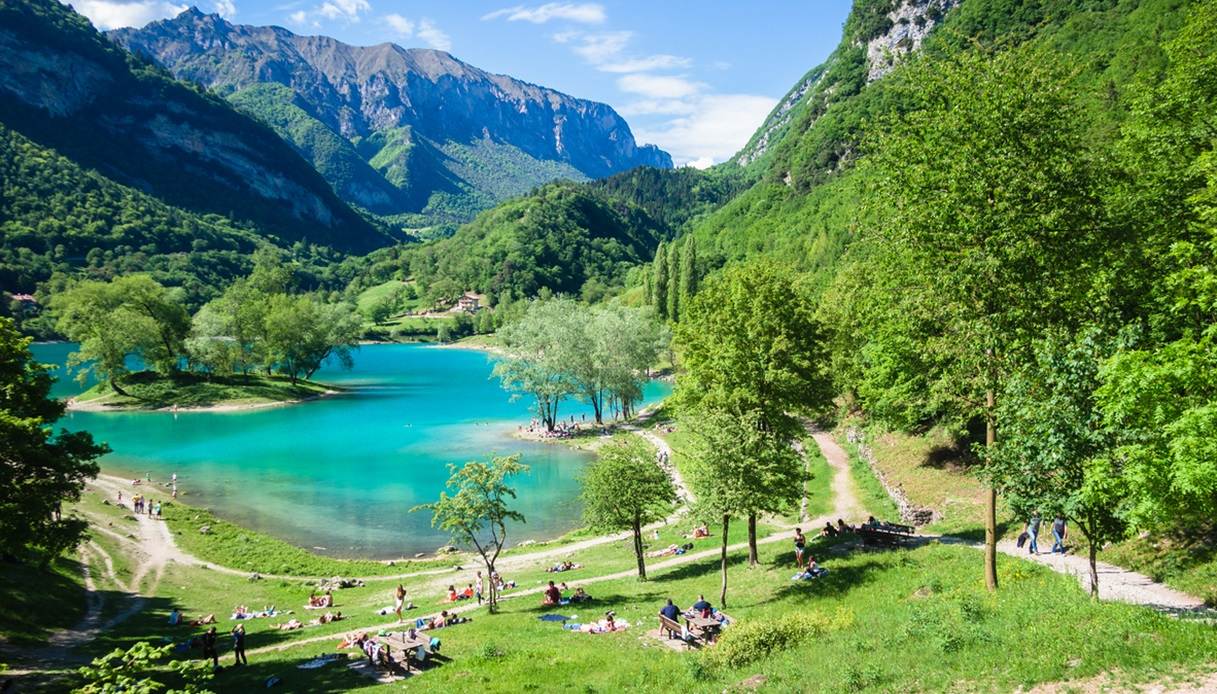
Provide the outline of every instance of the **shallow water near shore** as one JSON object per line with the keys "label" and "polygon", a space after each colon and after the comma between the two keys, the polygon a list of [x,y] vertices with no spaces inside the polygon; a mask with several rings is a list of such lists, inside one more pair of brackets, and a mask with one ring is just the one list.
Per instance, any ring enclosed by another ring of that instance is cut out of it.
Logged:
{"label": "shallow water near shore", "polygon": [[[445,534],[431,528],[429,513],[407,513],[414,505],[435,500],[448,477],[447,465],[495,454],[520,453],[531,472],[517,479],[518,507],[528,521],[513,530],[511,542],[554,537],[579,525],[578,477],[590,456],[564,446],[518,441],[510,433],[530,419],[530,398],[513,401],[492,376],[493,358],[481,351],[383,343],[361,347],[349,372],[328,364],[314,378],[350,389],[339,395],[288,406],[238,412],[70,412],[61,423],[68,429],[85,429],[114,450],[102,460],[103,471],[129,477],[150,475],[154,483],[165,483],[176,472],[184,502],[211,509],[230,520],[328,555],[391,558],[429,551],[449,541]],[[74,346],[63,342],[33,345],[35,357],[44,363],[62,365]],[[54,394],[65,398],[83,389],[60,372]],[[646,401],[654,401],[670,392],[667,383],[653,382],[646,387]],[[589,414],[591,409],[572,400],[563,406],[563,416]]]}

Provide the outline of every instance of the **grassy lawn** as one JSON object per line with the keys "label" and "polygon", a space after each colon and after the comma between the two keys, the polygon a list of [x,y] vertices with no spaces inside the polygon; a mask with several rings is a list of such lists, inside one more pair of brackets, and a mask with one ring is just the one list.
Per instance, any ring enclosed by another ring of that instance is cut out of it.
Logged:
{"label": "grassy lawn", "polygon": [[256,375],[215,376],[210,379],[198,374],[182,372],[169,376],[147,371],[132,374],[122,379],[120,385],[128,395],[120,395],[106,383],[98,383],[75,399],[80,402],[90,402],[120,409],[160,409],[176,405],[180,407],[207,407],[221,405],[250,405],[299,400],[317,396],[336,387],[310,381],[300,380],[293,384],[287,377]]}
{"label": "grassy lawn", "polygon": [[84,617],[86,606],[85,592],[79,562],[73,558],[64,557],[54,561],[45,569],[24,564],[0,562],[0,595],[4,596],[0,603],[0,640],[17,646],[41,645],[52,632],[73,626]]}
{"label": "grassy lawn", "polygon": [[1134,570],[1186,593],[1202,598],[1209,606],[1217,606],[1217,549],[1210,538],[1202,534],[1184,537],[1158,537],[1134,538],[1111,546],[1101,552],[1100,560]]}
{"label": "grassy lawn", "polygon": [[813,518],[830,513],[834,506],[834,500],[831,487],[832,479],[832,473],[827,460],[821,453],[817,444],[811,436],[807,436],[802,441],[808,466],[807,471],[810,478],[805,487],[805,494],[808,501],[806,511],[808,517]]}
{"label": "grassy lawn", "polygon": [[[442,653],[453,659],[409,681],[406,686],[423,691],[549,691],[565,689],[604,692],[625,690],[719,692],[751,679],[763,691],[814,691],[837,692],[1009,690],[1042,682],[1085,678],[1116,669],[1136,681],[1210,664],[1217,634],[1206,625],[1170,619],[1143,608],[1090,602],[1071,579],[1005,556],[999,558],[1004,591],[991,597],[981,587],[980,554],[970,549],[933,545],[913,550],[869,552],[812,544],[831,574],[812,583],[791,583],[791,553],[784,543],[762,546],[762,566],[750,570],[737,552],[730,569],[728,611],[742,623],[772,623],[790,615],[821,616],[822,631],[797,634],[783,644],[761,638],[750,648],[734,643],[735,663],[723,664],[705,652],[674,652],[650,637],[658,607],[667,596],[686,606],[701,592],[717,604],[719,574],[714,559],[657,572],[647,584],[631,579],[587,584],[595,604],[556,610],[541,608],[535,595],[506,600],[499,616],[476,611],[472,622],[434,633],[443,640]],[[260,689],[268,676],[279,675],[287,692],[333,691],[372,684],[333,664],[316,671],[298,671],[293,665],[335,647],[339,633],[358,624],[352,621],[288,633],[268,631],[265,619],[248,622],[250,647],[283,646],[284,650],[251,655],[251,667],[224,671],[211,685],[219,693]],[[196,574],[166,578],[180,592],[121,628],[129,637],[182,639],[191,629],[170,627],[163,621],[170,604],[225,606],[239,596],[247,603],[303,601],[305,588],[275,581],[241,585],[238,578]],[[600,635],[574,633],[537,617],[555,611],[577,622],[593,621],[610,608],[634,626],[623,632]],[[339,593],[339,608],[358,613],[358,604],[388,603],[387,590],[352,589]],[[99,651],[126,641],[111,636],[94,645]],[[322,642],[291,646],[298,639],[329,634]],[[730,629],[718,649],[733,641]],[[232,625],[221,617],[222,633]],[[222,658],[229,658],[225,638]]]}

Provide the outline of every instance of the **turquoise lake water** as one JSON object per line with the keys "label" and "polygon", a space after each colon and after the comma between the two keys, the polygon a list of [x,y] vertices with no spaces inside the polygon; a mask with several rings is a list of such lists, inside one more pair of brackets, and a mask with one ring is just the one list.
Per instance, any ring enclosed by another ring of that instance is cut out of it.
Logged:
{"label": "turquoise lake water", "polygon": [[[578,525],[578,476],[590,457],[563,446],[517,441],[509,434],[531,417],[531,399],[512,400],[491,375],[493,360],[484,352],[417,345],[365,345],[355,355],[355,368],[348,370],[326,366],[314,378],[351,389],[345,394],[290,406],[229,413],[69,413],[61,423],[68,429],[85,429],[114,450],[102,460],[103,470],[128,477],[150,475],[154,482],[164,483],[176,472],[184,502],[210,508],[227,519],[330,555],[393,558],[431,550],[447,542],[448,536],[431,528],[428,513],[407,513],[413,505],[434,501],[448,477],[447,465],[489,455],[520,453],[531,472],[517,479],[518,506],[528,522],[514,529],[511,541],[554,537]],[[72,344],[35,344],[34,355],[43,363],[63,365]],[[75,382],[61,375],[54,394],[64,398],[82,390]],[[666,396],[671,386],[654,381],[645,388],[648,402]],[[573,400],[563,404],[564,416],[590,414],[590,408]]]}

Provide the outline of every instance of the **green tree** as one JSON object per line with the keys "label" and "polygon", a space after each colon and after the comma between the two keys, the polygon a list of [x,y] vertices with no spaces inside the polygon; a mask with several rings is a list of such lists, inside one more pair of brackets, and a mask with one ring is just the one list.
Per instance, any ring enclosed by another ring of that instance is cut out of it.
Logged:
{"label": "green tree", "polygon": [[761,413],[757,411],[738,412],[708,411],[683,420],[690,434],[692,462],[688,479],[696,497],[696,513],[721,521],[721,545],[720,558],[721,584],[720,601],[724,607],[727,603],[728,531],[732,516],[755,514],[759,499],[773,493],[772,485],[779,484],[801,490],[803,478],[799,466],[791,462],[797,455],[787,441],[761,426]]}
{"label": "green tree", "polygon": [[1002,437],[987,457],[985,471],[994,486],[1003,489],[1009,506],[1024,519],[1038,513],[1061,514],[1085,533],[1089,547],[1091,595],[1098,598],[1097,552],[1107,543],[1122,538],[1126,528],[1121,513],[1129,489],[1116,448],[1114,431],[1106,424],[1095,400],[1101,362],[1110,351],[1109,340],[1104,340],[1092,329],[1073,339],[1063,333],[1038,340],[1033,361],[1008,377],[996,412],[1002,424]]}
{"label": "green tree", "polygon": [[[995,445],[998,428],[996,399],[1007,374],[1026,361],[1029,342],[1053,325],[1071,322],[1087,308],[1088,265],[1104,255],[1104,218],[1098,195],[1103,179],[1100,166],[1086,145],[1083,123],[1066,81],[1052,63],[1018,48],[997,54],[974,52],[939,61],[915,60],[892,85],[909,110],[884,124],[860,167],[875,187],[866,198],[862,218],[869,221],[861,243],[850,250],[870,281],[861,287],[881,313],[857,316],[857,324],[842,327],[861,335],[867,347],[860,354],[882,354],[898,387],[918,386],[903,395],[941,402],[959,421],[984,420],[987,446]],[[996,590],[996,489],[991,487],[986,505],[985,577],[989,589]],[[919,370],[917,380],[904,377]]]}
{"label": "green tree", "polygon": [[652,279],[654,304],[657,313],[661,319],[669,318],[668,307],[669,277],[668,270],[667,250],[668,245],[661,241],[656,250],[653,261]]}
{"label": "green tree", "polygon": [[162,373],[174,372],[184,351],[184,341],[190,330],[190,319],[176,292],[167,289],[146,275],[130,275],[107,282],[82,281],[53,297],[52,308],[57,316],[57,327],[68,338],[80,343],[79,349],[70,356],[69,365],[81,368],[78,377],[83,383],[91,372],[100,380],[108,381],[116,392],[123,393],[118,380],[128,373],[126,358],[136,353],[148,364]]}
{"label": "green tree", "polygon": [[9,318],[0,318],[0,460],[4,460],[4,482],[0,487],[0,555],[12,559],[34,558],[44,565],[81,540],[88,525],[81,519],[62,516],[62,503],[78,500],[86,480],[96,476],[99,470],[94,460],[109,450],[103,445],[96,444],[88,433],[60,431],[56,434],[52,427],[64,413],[65,405],[50,396],[52,379],[47,370],[33,359],[29,349],[30,339],[21,337]]}
{"label": "green tree", "polygon": [[499,334],[504,346],[505,355],[495,366],[493,373],[500,378],[504,387],[519,394],[529,394],[534,398],[537,415],[548,431],[555,430],[561,400],[576,392],[576,386],[571,382],[567,360],[569,344],[582,344],[582,339],[572,331],[573,323],[570,318],[575,302],[565,299],[552,299],[548,301],[537,300],[530,303],[524,315],[519,320],[501,328]]}
{"label": "green tree", "polygon": [[689,307],[692,297],[696,294],[699,280],[696,256],[696,242],[694,237],[691,233],[686,238],[681,255],[680,294],[681,295],[679,303],[682,308]]}
{"label": "green tree", "polygon": [[678,321],[682,307],[680,303],[680,247],[673,241],[667,248],[666,317],[673,322]]}
{"label": "green tree", "polygon": [[596,461],[589,466],[583,475],[581,498],[584,506],[583,515],[586,524],[595,530],[603,532],[631,531],[639,579],[646,580],[646,568],[642,537],[642,527],[650,523],[662,520],[670,513],[676,500],[676,492],[672,481],[656,462],[654,452],[635,436],[625,441],[617,440],[601,448]]}
{"label": "green tree", "polygon": [[[692,418],[710,413],[755,413],[754,425],[790,446],[801,427],[796,416],[818,413],[831,406],[833,390],[829,379],[821,329],[814,317],[814,306],[791,272],[760,258],[728,269],[708,281],[691,303],[677,328],[676,338],[683,369],[678,378],[675,399],[679,410]],[[756,562],[755,526],[757,512],[774,510],[790,502],[802,486],[776,485],[752,489],[756,496],[748,510],[750,561]],[[784,477],[794,480],[802,470],[797,457],[776,459],[791,464]]]}
{"label": "green tree", "polygon": [[[488,578],[496,572],[495,563],[507,539],[508,522],[524,523],[525,519],[522,514],[509,508],[508,501],[516,498],[515,489],[507,485],[507,478],[528,472],[528,467],[520,463],[518,455],[504,457],[493,457],[487,462],[469,461],[460,468],[449,466],[450,476],[447,486],[451,492],[441,492],[437,502],[415,506],[410,512],[430,511],[432,515],[432,526],[449,532],[457,543],[472,545],[480,555],[486,567]],[[493,613],[497,608],[497,589],[494,581],[490,579],[489,608]]]}
{"label": "green tree", "polygon": [[353,306],[346,304],[324,304],[314,297],[277,294],[267,298],[265,337],[266,370],[276,369],[289,376],[294,384],[301,377],[309,379],[329,357],[337,358],[344,367],[349,368],[353,362],[351,352],[357,348],[360,332],[360,320]]}
{"label": "green tree", "polygon": [[[123,692],[127,694],[152,694],[163,691],[179,692],[183,694],[207,694],[206,684],[215,676],[206,661],[169,659],[174,648],[172,644],[156,647],[142,640],[127,650],[117,649],[92,661],[90,665],[82,667],[78,671],[85,684],[74,690],[75,694],[109,694],[113,692]],[[172,689],[165,683],[165,679],[181,681],[184,685],[181,689]]]}

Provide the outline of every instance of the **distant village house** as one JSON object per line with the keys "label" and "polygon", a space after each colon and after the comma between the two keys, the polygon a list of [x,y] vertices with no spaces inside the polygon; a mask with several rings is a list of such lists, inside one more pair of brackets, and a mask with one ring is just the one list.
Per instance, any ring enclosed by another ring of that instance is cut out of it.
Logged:
{"label": "distant village house", "polygon": [[480,310],[483,296],[479,294],[471,292],[465,292],[457,301],[450,311],[459,312],[475,313]]}

